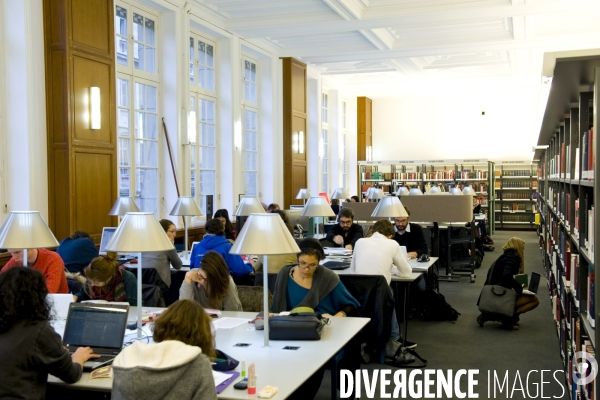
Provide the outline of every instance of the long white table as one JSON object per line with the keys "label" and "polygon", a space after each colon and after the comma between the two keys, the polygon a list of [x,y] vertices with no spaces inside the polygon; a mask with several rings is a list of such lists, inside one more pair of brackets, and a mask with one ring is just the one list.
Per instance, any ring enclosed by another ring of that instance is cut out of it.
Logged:
{"label": "long white table", "polygon": [[[254,362],[257,379],[257,391],[267,385],[276,386],[280,389],[274,399],[285,399],[340,350],[369,322],[368,318],[334,318],[330,318],[331,324],[323,329],[321,340],[317,341],[271,341],[268,348],[263,347],[263,331],[255,331],[252,324],[247,323],[231,329],[217,329],[215,339],[217,348],[239,361],[245,360],[246,368]],[[80,381],[74,384],[70,385],[55,377],[50,375],[48,380],[50,384],[66,386],[76,389],[102,391],[110,391],[112,387],[112,379],[103,379],[89,380],[89,373],[84,373]],[[257,398],[247,394],[247,390],[237,390],[233,388],[234,382],[217,397],[221,399],[240,399]],[[257,313],[239,312],[223,312],[222,317],[253,319]],[[129,314],[132,323],[135,319],[136,307],[131,307]],[[285,350],[284,346],[297,346],[298,350]],[[250,344],[245,347],[237,347],[239,343]],[[152,312],[160,309],[143,307]],[[241,364],[236,370],[241,371]],[[238,378],[236,382],[242,379]]]}

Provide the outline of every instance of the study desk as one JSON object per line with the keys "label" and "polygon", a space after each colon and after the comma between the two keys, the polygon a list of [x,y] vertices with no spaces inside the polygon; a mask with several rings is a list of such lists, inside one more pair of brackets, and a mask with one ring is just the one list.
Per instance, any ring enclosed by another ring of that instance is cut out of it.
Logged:
{"label": "study desk", "polygon": [[[230,356],[240,361],[245,360],[246,368],[254,362],[257,379],[257,391],[267,385],[278,386],[280,392],[272,399],[285,399],[340,350],[369,322],[369,318],[330,318],[331,324],[323,329],[320,341],[270,341],[268,349],[263,346],[263,331],[254,331],[253,325],[246,323],[231,329],[217,329],[215,336],[216,347]],[[89,380],[89,373],[84,373],[79,382],[70,385],[55,377],[50,375],[48,379],[49,384],[84,390],[101,391],[112,391],[112,379],[103,379]],[[234,382],[217,397],[221,399],[255,399],[256,395],[248,395],[246,390],[237,390],[233,388]],[[243,312],[223,312],[222,317],[253,319],[257,313]],[[136,307],[130,307],[129,316],[130,322],[135,321]],[[298,350],[284,350],[284,346],[298,346]],[[150,312],[163,309],[143,307]],[[234,345],[245,342],[248,347],[239,347]],[[241,371],[241,364],[236,370]],[[238,378],[236,382],[242,379]]]}

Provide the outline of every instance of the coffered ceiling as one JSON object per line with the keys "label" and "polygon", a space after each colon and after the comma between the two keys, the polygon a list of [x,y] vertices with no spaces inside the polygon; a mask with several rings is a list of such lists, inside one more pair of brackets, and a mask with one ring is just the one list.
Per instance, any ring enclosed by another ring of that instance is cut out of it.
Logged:
{"label": "coffered ceiling", "polygon": [[470,80],[476,87],[481,85],[480,78],[495,78],[487,83],[498,86],[531,84],[538,85],[541,77],[544,52],[600,48],[600,1],[596,0],[194,0],[212,11],[226,29],[246,39],[268,41],[283,56],[293,56],[315,67],[325,75],[331,75],[373,97],[394,96],[397,84],[408,90],[422,88],[423,83],[433,81],[437,87],[459,80],[468,86]]}

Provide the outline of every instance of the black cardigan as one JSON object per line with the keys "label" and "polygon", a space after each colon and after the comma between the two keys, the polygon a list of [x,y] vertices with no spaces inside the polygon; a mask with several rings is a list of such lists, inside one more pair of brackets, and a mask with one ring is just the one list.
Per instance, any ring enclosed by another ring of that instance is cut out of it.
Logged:
{"label": "black cardigan", "polygon": [[410,232],[406,232],[401,235],[397,232],[395,234],[393,238],[401,246],[406,246],[408,252],[417,252],[417,255],[428,254],[428,249],[427,244],[425,240],[422,227],[419,224],[409,223],[410,227]]}
{"label": "black cardigan", "polygon": [[352,224],[348,232],[345,232],[342,227],[338,223],[331,227],[326,237],[326,240],[334,244],[334,247],[340,247],[333,240],[334,236],[341,235],[344,239],[344,247],[350,244],[354,248],[356,241],[364,236],[362,226],[355,223]]}
{"label": "black cardigan", "polygon": [[514,279],[514,275],[519,274],[519,271],[521,259],[516,251],[512,249],[508,249],[496,260],[488,272],[488,273],[485,285],[499,285],[508,288],[513,288],[518,295],[522,294],[523,288],[520,283]]}

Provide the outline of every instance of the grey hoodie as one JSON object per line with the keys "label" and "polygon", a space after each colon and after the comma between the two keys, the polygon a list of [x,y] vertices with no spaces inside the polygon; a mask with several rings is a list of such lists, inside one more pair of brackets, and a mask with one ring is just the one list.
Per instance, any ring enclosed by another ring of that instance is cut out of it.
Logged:
{"label": "grey hoodie", "polygon": [[146,400],[171,399],[175,400],[194,399],[217,399],[216,390],[209,358],[201,352],[200,347],[190,346],[178,341],[165,341],[155,344],[144,344],[137,341],[122,351],[116,358],[113,364],[113,370],[114,376],[112,394],[112,399],[142,399]]}

